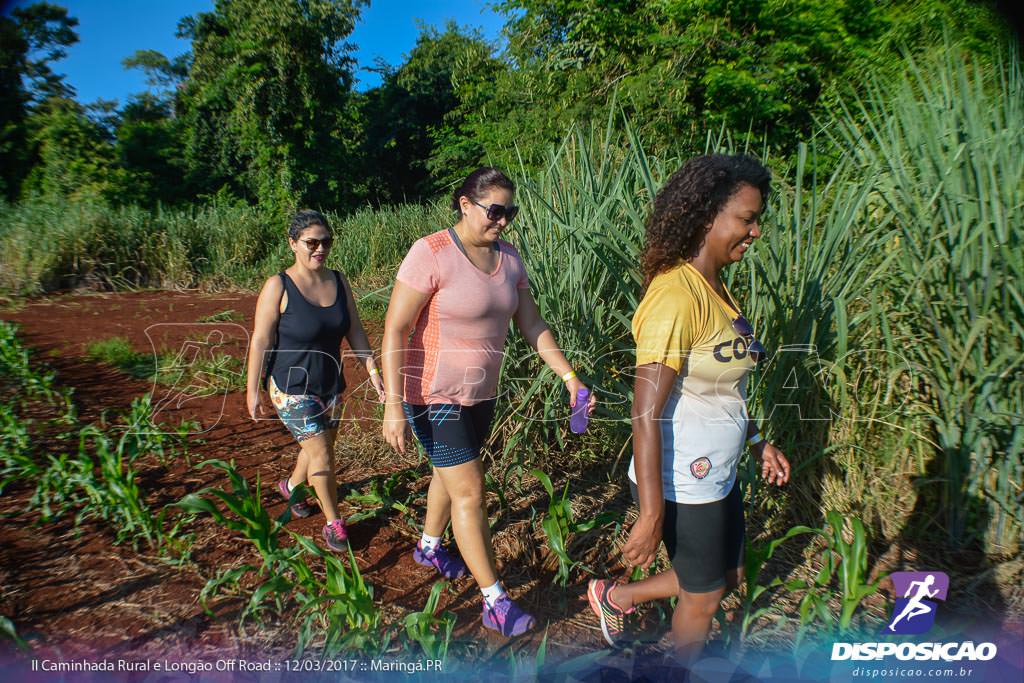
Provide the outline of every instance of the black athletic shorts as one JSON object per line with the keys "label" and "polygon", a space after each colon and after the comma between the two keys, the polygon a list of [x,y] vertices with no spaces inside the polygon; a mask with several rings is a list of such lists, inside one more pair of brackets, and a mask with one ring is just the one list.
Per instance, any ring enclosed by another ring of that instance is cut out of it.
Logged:
{"label": "black athletic shorts", "polygon": [[437,404],[423,405],[403,403],[403,408],[408,422],[435,467],[450,467],[468,462],[480,456],[481,449],[489,435],[495,408],[496,398],[469,406],[454,404]]}
{"label": "black athletic shorts", "polygon": [[[667,552],[682,589],[689,593],[705,593],[715,591],[726,584],[726,572],[743,567],[745,525],[742,496],[737,481],[728,495],[723,500],[700,504],[685,504],[666,500],[662,533]],[[634,502],[639,502],[638,489],[631,480],[630,487]]]}

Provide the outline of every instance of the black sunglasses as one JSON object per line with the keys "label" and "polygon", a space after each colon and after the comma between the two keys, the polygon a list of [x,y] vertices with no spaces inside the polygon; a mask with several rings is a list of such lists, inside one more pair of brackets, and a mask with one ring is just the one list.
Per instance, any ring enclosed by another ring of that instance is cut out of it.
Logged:
{"label": "black sunglasses", "polygon": [[747,352],[755,363],[758,363],[766,357],[766,351],[763,345],[755,338],[752,325],[741,315],[733,321],[733,328],[747,343]]}
{"label": "black sunglasses", "polygon": [[333,243],[333,237],[329,236],[321,239],[309,238],[301,240],[306,246],[311,253],[314,252],[322,245],[325,251],[330,249]]}
{"label": "black sunglasses", "polygon": [[509,223],[513,220],[519,211],[519,207],[515,205],[506,206],[499,204],[492,204],[489,206],[485,206],[474,200],[470,200],[475,204],[481,208],[485,209],[488,220],[493,221],[498,221],[504,216]]}

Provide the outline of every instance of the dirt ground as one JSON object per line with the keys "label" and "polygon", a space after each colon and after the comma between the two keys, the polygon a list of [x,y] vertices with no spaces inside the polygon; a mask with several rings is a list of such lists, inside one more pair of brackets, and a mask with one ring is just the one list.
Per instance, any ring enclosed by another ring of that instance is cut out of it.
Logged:
{"label": "dirt ground", "polygon": [[[0,501],[0,514],[13,515],[4,520],[0,559],[3,611],[31,644],[65,655],[113,656],[216,651],[279,648],[289,652],[295,637],[282,628],[247,626],[241,634],[237,629],[238,600],[219,600],[215,619],[205,615],[196,598],[208,578],[218,570],[258,560],[258,553],[245,541],[206,518],[195,521],[192,563],[177,567],[113,542],[113,534],[97,521],[74,529],[71,517],[47,525],[34,525],[32,515],[19,514],[32,490],[18,481]],[[114,337],[127,338],[137,353],[175,352],[186,339],[201,340],[219,330],[218,350],[244,358],[256,297],[249,293],[200,295],[186,291],[55,296],[1,315],[20,326],[22,343],[56,371],[59,384],[72,387],[81,422],[86,423],[127,410],[133,398],[153,390],[155,406],[169,391],[86,357],[88,343]],[[251,483],[260,477],[263,503],[274,516],[285,509],[271,486],[288,474],[298,447],[276,418],[254,422],[246,416],[244,391],[185,400],[179,408],[172,399],[155,416],[155,421],[176,424],[196,419],[201,427],[190,439],[191,466],[183,461],[166,468],[144,457],[137,463],[151,509],[157,509],[205,486],[228,486],[220,470],[195,467],[208,457],[234,461]],[[410,557],[418,533],[396,514],[350,526],[351,543],[364,578],[374,587],[376,603],[396,615],[419,609],[437,577]],[[350,355],[345,359],[346,413],[337,444],[338,481],[343,494],[376,476],[418,464],[414,449],[403,457],[389,451],[372,423],[375,407],[365,385],[366,374]],[[547,625],[549,645],[580,653],[601,648],[597,622],[591,623],[582,585],[553,601],[545,589],[550,577],[520,563],[530,558],[504,558],[502,571],[513,596]],[[455,638],[470,649],[499,650],[509,642],[481,627],[478,592],[471,579],[463,578],[446,593],[441,606],[457,614]],[[321,515],[291,521],[287,528],[320,541]],[[231,322],[198,323],[201,318],[230,310],[240,314]],[[516,648],[536,649],[539,635],[516,640]],[[372,343],[379,345],[379,331],[369,324]],[[425,492],[427,478],[411,485]],[[354,510],[343,501],[342,511]]]}
{"label": "dirt ground", "polygon": [[[290,653],[295,635],[282,623],[237,625],[241,599],[228,597],[213,601],[214,617],[205,614],[197,598],[207,579],[221,569],[259,561],[255,548],[205,517],[191,524],[195,539],[190,562],[177,567],[151,554],[113,543],[114,535],[100,522],[87,522],[76,529],[70,516],[45,525],[23,511],[33,487],[18,481],[0,497],[3,536],[0,545],[0,610],[37,651],[70,656],[116,657],[232,655]],[[87,358],[88,343],[123,336],[138,353],[178,353],[186,340],[205,340],[230,356],[244,357],[255,304],[253,293],[160,292],[50,296],[0,313],[0,318],[19,324],[22,342],[57,372],[58,384],[72,388],[82,423],[95,422],[127,409],[133,398],[154,390],[158,421],[176,424],[191,418],[201,427],[189,440],[190,459],[165,466],[146,456],[137,462],[149,506],[155,510],[205,486],[227,487],[223,472],[195,466],[207,458],[233,460],[252,484],[259,477],[263,502],[273,516],[285,507],[271,487],[289,472],[298,447],[276,418],[253,422],[246,414],[243,391],[180,401],[173,392]],[[456,582],[441,603],[457,615],[455,638],[464,655],[475,658],[503,657],[507,648],[534,653],[546,631],[549,651],[568,657],[602,649],[599,627],[587,606],[583,579],[564,590],[552,587],[553,567],[529,520],[528,506],[546,509],[546,496],[540,491],[495,525],[495,541],[503,578],[514,598],[539,618],[539,631],[511,643],[481,627],[478,591],[469,577]],[[437,576],[414,562],[410,554],[419,532],[397,513],[352,525],[350,533],[358,565],[390,623],[420,608]],[[365,388],[366,373],[350,357],[346,359],[346,414],[337,445],[338,480],[343,494],[379,475],[419,465],[412,489],[425,493],[428,469],[413,450],[401,457],[390,452],[378,434],[377,408]],[[994,580],[1005,567],[972,585],[976,600],[960,607],[980,619],[1019,618],[1020,599],[1008,601]],[[601,571],[622,573],[609,540],[596,533],[577,541],[576,550],[592,559]],[[320,542],[321,516],[289,522],[288,528]],[[625,505],[629,494],[618,486],[602,504]],[[205,323],[199,319],[234,310],[233,320]],[[367,324],[374,347],[379,347],[379,323]],[[893,567],[909,559],[898,549],[891,549]],[[875,598],[872,609],[884,610],[887,594]],[[609,489],[607,482],[593,489],[594,497]]]}

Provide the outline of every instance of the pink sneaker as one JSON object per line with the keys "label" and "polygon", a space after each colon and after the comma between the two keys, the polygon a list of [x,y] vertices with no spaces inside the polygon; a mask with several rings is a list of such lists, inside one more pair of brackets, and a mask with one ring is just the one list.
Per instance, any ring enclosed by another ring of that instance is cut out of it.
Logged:
{"label": "pink sneaker", "polygon": [[339,518],[324,525],[322,532],[324,538],[327,546],[332,550],[338,552],[344,552],[348,547],[348,537],[347,528],[344,521]]}
{"label": "pink sneaker", "polygon": [[617,585],[614,581],[606,579],[591,579],[588,584],[587,596],[591,608],[599,619],[603,636],[606,642],[613,647],[617,647],[625,630],[625,616],[631,614],[635,611],[634,606],[627,610],[621,609],[613,600],[611,596],[612,591]]}
{"label": "pink sneaker", "polygon": [[[304,501],[298,501],[290,506],[291,512],[294,517],[303,518],[310,516],[313,511],[312,506],[308,503]],[[277,488],[278,492],[286,501],[290,501],[292,493],[288,490],[288,481],[287,479],[277,482]]]}

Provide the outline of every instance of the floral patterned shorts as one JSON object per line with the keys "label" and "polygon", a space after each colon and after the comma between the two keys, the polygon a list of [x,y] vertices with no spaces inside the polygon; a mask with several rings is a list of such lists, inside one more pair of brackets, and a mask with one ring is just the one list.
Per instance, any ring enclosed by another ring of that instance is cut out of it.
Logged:
{"label": "floral patterned shorts", "polygon": [[340,420],[340,395],[327,400],[315,395],[291,395],[281,392],[271,376],[268,383],[270,397],[279,417],[299,443],[319,434],[338,427]]}

